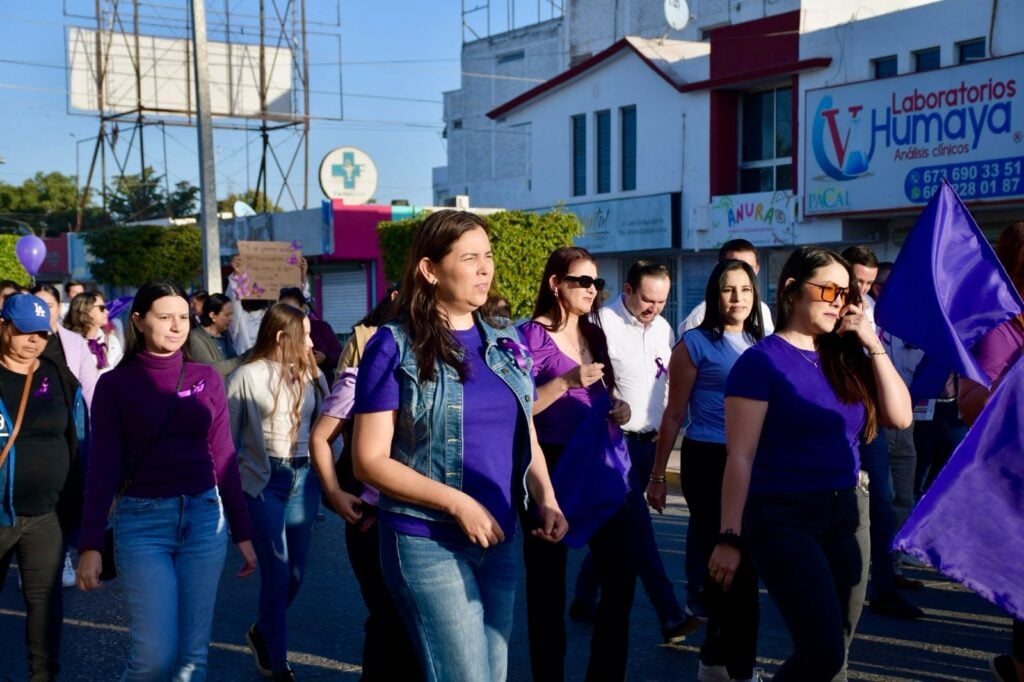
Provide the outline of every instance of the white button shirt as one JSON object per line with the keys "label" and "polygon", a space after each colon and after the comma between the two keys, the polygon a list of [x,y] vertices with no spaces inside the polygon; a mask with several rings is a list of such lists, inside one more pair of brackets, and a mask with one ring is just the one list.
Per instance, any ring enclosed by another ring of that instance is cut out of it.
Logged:
{"label": "white button shirt", "polygon": [[674,343],[674,335],[670,325],[663,317],[658,316],[646,327],[629,312],[624,303],[624,298],[620,296],[599,311],[601,324],[608,341],[609,353],[616,383],[616,395],[631,406],[631,419],[621,427],[628,432],[649,432],[658,430],[667,401],[668,365]]}

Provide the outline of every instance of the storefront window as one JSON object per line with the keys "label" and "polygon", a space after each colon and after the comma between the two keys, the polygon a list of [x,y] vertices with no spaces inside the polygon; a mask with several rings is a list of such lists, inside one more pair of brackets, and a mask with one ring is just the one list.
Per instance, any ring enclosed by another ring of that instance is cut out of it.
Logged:
{"label": "storefront window", "polygon": [[792,88],[789,86],[744,94],[742,98],[741,151],[739,184],[741,193],[761,192],[792,188]]}

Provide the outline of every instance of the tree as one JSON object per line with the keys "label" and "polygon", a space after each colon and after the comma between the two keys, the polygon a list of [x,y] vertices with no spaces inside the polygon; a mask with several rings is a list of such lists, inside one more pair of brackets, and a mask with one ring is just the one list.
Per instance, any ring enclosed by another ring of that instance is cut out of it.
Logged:
{"label": "tree", "polygon": [[132,222],[142,220],[167,217],[166,195],[161,188],[162,176],[157,175],[152,167],[146,166],[141,174],[121,175],[113,177],[113,186],[108,187],[108,210],[117,222]]}
{"label": "tree", "polygon": [[[543,214],[520,211],[504,211],[483,217],[489,229],[496,271],[494,289],[509,301],[513,319],[530,316],[542,273],[548,257],[555,248],[573,243],[571,239],[583,233],[582,226],[575,215],[559,209]],[[382,222],[377,226],[385,275],[390,280],[399,280],[412,242],[412,236],[427,214],[399,221]]]}
{"label": "tree", "polygon": [[195,225],[163,227],[142,225],[109,227],[82,234],[96,262],[91,265],[91,271],[96,281],[116,286],[138,286],[155,278],[169,278],[185,286],[199,279],[201,263],[201,243],[199,230]]}
{"label": "tree", "polygon": [[199,193],[199,188],[186,181],[183,180],[178,182],[168,198],[169,212],[172,217],[178,218],[194,216],[198,214],[197,207],[197,201]]}
{"label": "tree", "polygon": [[257,189],[249,189],[241,194],[233,193],[223,199],[218,201],[218,211],[234,213],[234,205],[236,201],[242,201],[252,208],[258,213],[277,213],[284,210],[276,205],[261,191]]}
{"label": "tree", "polygon": [[14,281],[23,286],[28,286],[30,282],[30,276],[21,264],[16,255],[15,248],[20,236],[8,234],[2,234],[0,237],[0,279],[9,279]]}
{"label": "tree", "polygon": [[[0,182],[0,226],[8,230],[24,232],[27,228],[39,234],[67,232],[75,228],[78,200],[77,178],[57,172],[37,172],[32,178],[25,180],[20,186]],[[89,206],[85,209],[83,224],[87,226],[103,224],[102,212],[94,206]]]}

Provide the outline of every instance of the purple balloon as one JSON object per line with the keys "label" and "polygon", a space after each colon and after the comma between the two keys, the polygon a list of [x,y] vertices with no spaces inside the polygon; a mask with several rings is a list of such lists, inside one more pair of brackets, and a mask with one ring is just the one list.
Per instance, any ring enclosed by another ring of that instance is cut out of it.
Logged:
{"label": "purple balloon", "polygon": [[34,235],[26,235],[19,239],[15,248],[15,252],[18,259],[27,272],[34,277],[38,271],[44,260],[47,252],[46,246],[42,239]]}

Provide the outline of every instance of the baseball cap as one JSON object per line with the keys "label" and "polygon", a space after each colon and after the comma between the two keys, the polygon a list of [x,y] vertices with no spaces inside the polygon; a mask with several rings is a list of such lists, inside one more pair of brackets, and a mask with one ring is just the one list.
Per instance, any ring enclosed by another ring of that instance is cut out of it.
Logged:
{"label": "baseball cap", "polygon": [[40,298],[31,294],[16,294],[7,297],[0,312],[0,318],[10,322],[22,333],[50,332],[50,312],[46,303]]}

